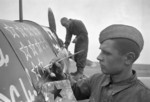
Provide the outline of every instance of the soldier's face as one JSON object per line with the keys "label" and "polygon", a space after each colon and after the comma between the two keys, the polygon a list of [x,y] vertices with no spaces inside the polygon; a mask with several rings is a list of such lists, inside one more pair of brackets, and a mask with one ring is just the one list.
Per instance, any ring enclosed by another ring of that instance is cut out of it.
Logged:
{"label": "soldier's face", "polygon": [[100,53],[98,57],[97,58],[99,61],[101,69],[101,71],[105,74],[115,75],[121,73],[123,71],[124,65],[124,56],[120,55],[118,51],[115,47],[115,42],[112,40],[107,40],[103,42],[100,47],[101,52]]}

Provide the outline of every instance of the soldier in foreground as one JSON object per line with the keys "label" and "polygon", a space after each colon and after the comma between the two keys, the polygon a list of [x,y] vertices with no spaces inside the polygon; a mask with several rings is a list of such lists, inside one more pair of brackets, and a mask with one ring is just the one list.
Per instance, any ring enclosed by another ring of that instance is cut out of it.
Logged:
{"label": "soldier in foreground", "polygon": [[68,49],[68,47],[70,43],[72,36],[73,35],[77,36],[76,37],[73,41],[74,44],[75,42],[75,46],[74,53],[76,53],[80,51],[82,52],[80,53],[75,55],[74,58],[74,59],[76,63],[77,71],[75,73],[71,73],[74,77],[75,75],[74,79],[77,80],[85,76],[83,74],[86,63],[87,56],[88,50],[88,33],[85,26],[82,21],[74,19],[69,19],[65,17],[64,16],[61,20],[62,27],[63,25],[66,29],[66,34],[67,32],[65,42],[64,44],[66,49]]}
{"label": "soldier in foreground", "polygon": [[62,63],[55,62],[60,58],[57,58],[53,60],[54,64],[53,65],[55,69],[59,70],[59,73],[55,72],[57,74],[63,78],[64,79],[68,78],[70,80],[72,87],[72,89],[77,100],[80,100],[89,99],[90,102],[150,102],[150,89],[147,88],[141,81],[137,79],[136,71],[132,69],[132,66],[134,62],[138,59],[143,48],[144,43],[143,38],[140,32],[135,28],[131,26],[118,24],[114,24],[109,26],[103,30],[100,34],[99,40],[100,44],[100,48],[101,52],[97,58],[99,61],[100,67],[103,74],[95,74],[89,78],[76,81],[72,80],[72,78],[61,71],[63,68],[61,64]]}

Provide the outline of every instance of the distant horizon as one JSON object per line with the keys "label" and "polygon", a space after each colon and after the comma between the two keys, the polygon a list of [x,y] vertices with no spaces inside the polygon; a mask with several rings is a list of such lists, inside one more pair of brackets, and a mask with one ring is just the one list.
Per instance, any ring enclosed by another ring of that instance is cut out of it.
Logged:
{"label": "distant horizon", "polygon": [[[150,64],[138,63],[133,63],[133,65],[145,65],[149,66],[149,70],[150,68]],[[98,63],[99,63],[99,61],[93,61],[91,62]]]}

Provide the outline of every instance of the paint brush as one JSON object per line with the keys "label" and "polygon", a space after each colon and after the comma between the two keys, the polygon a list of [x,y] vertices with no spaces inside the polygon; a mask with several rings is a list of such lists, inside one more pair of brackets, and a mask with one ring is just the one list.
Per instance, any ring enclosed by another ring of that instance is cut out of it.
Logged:
{"label": "paint brush", "polygon": [[[71,57],[84,51],[85,50],[81,50],[73,54],[62,58],[55,62],[56,63],[61,61],[67,58]],[[51,61],[48,65],[44,66],[44,69],[47,69],[52,67],[53,63]]]}

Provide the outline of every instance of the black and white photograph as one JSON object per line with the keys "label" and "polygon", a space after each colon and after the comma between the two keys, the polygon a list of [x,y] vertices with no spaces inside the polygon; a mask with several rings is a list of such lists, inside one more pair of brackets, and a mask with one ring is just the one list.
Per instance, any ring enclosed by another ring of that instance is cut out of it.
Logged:
{"label": "black and white photograph", "polygon": [[150,102],[150,45],[150,0],[0,0],[0,102]]}

